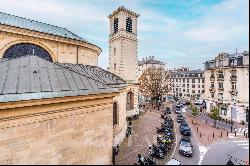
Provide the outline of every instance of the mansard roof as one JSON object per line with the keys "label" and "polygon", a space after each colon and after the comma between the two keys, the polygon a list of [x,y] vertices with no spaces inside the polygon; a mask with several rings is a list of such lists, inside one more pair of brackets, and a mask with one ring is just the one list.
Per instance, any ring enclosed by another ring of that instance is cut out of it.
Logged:
{"label": "mansard roof", "polygon": [[0,60],[0,102],[6,102],[27,100],[38,99],[54,98],[70,96],[84,96],[86,95],[97,94],[119,92],[119,89],[123,88],[127,86],[126,82],[119,77],[113,74],[98,67],[85,65],[52,63],[36,56],[26,56],[20,58],[8,60]]}
{"label": "mansard roof", "polygon": [[75,40],[82,41],[90,44],[92,44],[75,34],[65,28],[60,27],[37,21],[36,21],[29,19],[4,13],[2,12],[0,12],[0,24],[5,25],[21,28],[44,33],[62,37]]}

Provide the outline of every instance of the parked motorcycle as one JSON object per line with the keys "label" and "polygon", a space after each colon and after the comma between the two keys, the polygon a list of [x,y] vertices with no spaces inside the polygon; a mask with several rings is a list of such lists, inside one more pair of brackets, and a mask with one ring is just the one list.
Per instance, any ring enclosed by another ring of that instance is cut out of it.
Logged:
{"label": "parked motorcycle", "polygon": [[158,148],[153,146],[150,146],[149,149],[149,154],[152,156],[154,156],[161,159],[164,159],[164,155],[162,151]]}
{"label": "parked motorcycle", "polygon": [[142,157],[141,154],[138,154],[138,164],[141,165],[156,165],[155,161],[153,159]]}

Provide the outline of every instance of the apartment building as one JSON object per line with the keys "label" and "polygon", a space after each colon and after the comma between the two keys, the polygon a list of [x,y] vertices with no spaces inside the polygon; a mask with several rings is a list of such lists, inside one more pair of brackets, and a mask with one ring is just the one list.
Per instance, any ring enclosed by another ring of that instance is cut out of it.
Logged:
{"label": "apartment building", "polygon": [[229,54],[227,53],[222,53],[213,59],[204,63],[205,65],[205,69],[204,73],[205,77],[205,99],[207,106],[207,111],[210,112],[213,107],[218,107],[220,111],[221,118],[231,119],[237,122],[248,122],[249,110],[249,51],[245,51],[242,53]]}
{"label": "apartment building", "polygon": [[202,99],[204,94],[204,72],[201,70],[187,70],[183,68],[184,69],[179,70],[175,70],[171,72],[171,77],[170,81],[172,86],[172,95],[176,96],[174,97],[182,98],[190,100],[191,99],[195,100],[196,99]]}
{"label": "apartment building", "polygon": [[148,57],[144,58],[140,61],[138,63],[138,79],[143,73],[143,72],[149,68],[153,67],[156,68],[164,68],[165,70],[165,63],[155,59],[154,56],[149,56],[149,59]]}

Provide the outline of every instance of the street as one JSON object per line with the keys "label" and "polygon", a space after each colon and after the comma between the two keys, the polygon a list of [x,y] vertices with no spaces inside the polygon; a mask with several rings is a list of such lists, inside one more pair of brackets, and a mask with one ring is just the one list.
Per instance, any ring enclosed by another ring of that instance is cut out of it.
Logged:
{"label": "street", "polygon": [[[229,156],[226,154],[228,154],[234,157],[237,157],[237,159],[233,159],[234,165],[248,165],[249,163],[249,140],[245,139],[238,140],[234,139],[230,140],[225,141],[225,140],[217,142],[211,145],[210,145],[209,149],[205,155],[203,160],[201,164],[204,165],[225,165],[229,159]],[[248,164],[247,164],[243,162],[248,162]]]}
{"label": "street", "polygon": [[[195,134],[192,129],[192,131],[191,138],[190,136],[193,147],[193,156],[191,158],[183,156],[180,154],[179,153],[179,140],[180,140],[182,136],[179,129],[180,124],[176,121],[177,114],[174,113],[175,109],[175,107],[173,104],[173,118],[175,123],[176,129],[177,145],[175,149],[175,151],[173,157],[181,162],[181,164],[186,165],[198,165],[200,158],[200,153],[199,148],[198,141],[194,134]],[[185,116],[184,113],[183,116]]]}

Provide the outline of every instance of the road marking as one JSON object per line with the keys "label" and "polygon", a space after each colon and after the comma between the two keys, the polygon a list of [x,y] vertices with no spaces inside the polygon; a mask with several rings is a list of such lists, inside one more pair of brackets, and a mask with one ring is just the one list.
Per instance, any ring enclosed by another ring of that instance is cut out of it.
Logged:
{"label": "road marking", "polygon": [[208,147],[203,146],[199,146],[200,155],[200,159],[198,165],[202,165],[201,164],[205,155],[208,150]]}
{"label": "road marking", "polygon": [[232,142],[239,143],[250,142],[247,140],[241,140],[239,141],[234,141]]}
{"label": "road marking", "polygon": [[244,144],[237,144],[240,146],[245,146],[250,144],[248,143]]}
{"label": "road marking", "polygon": [[249,149],[249,147],[243,147],[241,148],[248,149]]}

